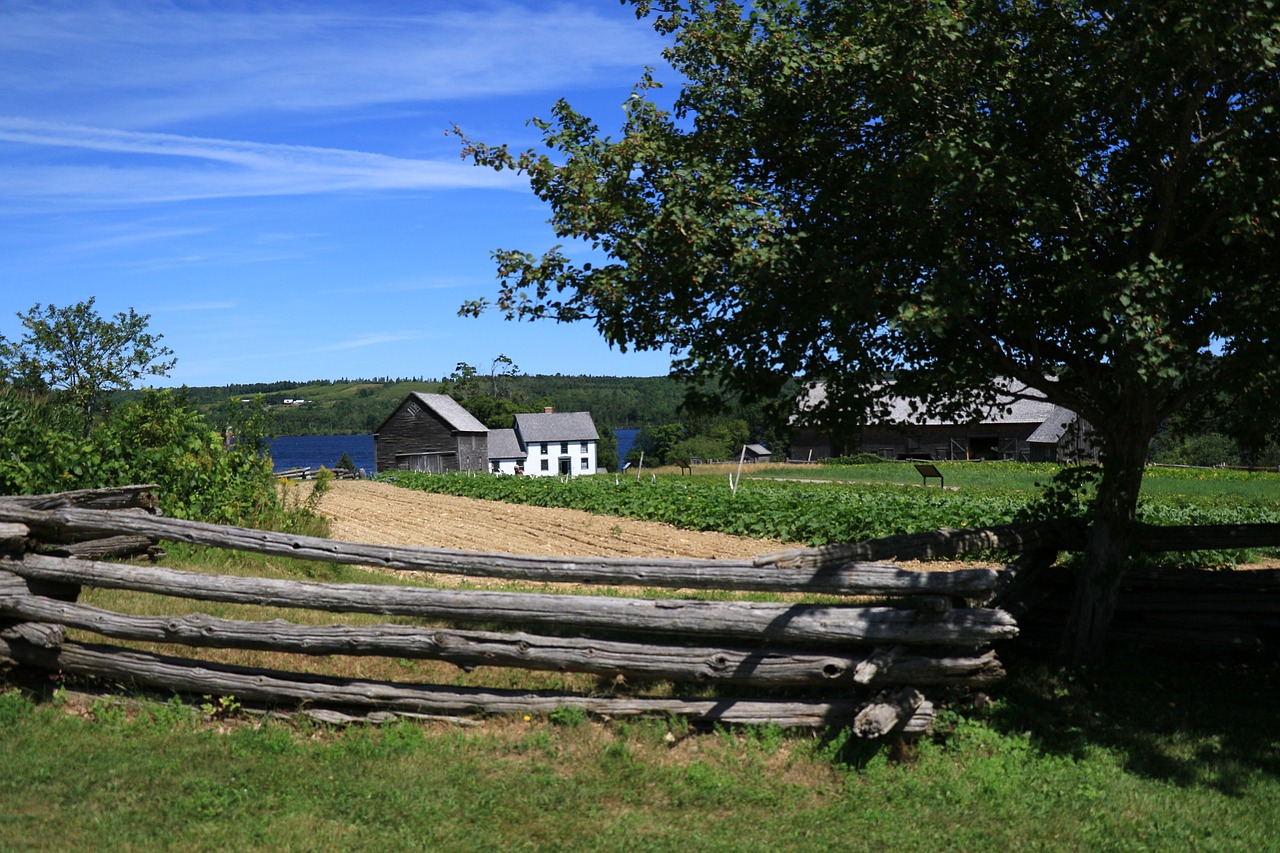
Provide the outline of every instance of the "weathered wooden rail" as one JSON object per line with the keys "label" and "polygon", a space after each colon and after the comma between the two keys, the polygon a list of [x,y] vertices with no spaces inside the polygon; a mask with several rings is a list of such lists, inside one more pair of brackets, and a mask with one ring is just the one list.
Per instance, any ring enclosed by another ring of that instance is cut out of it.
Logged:
{"label": "weathered wooden rail", "polygon": [[296,480],[308,480],[315,479],[319,474],[319,470],[326,470],[335,480],[361,479],[361,473],[344,468],[333,468],[313,469],[309,467],[296,467],[293,468],[275,471],[274,476],[279,479]]}
{"label": "weathered wooden rail", "polygon": [[[993,593],[997,571],[912,572],[884,563],[842,559],[828,549],[798,549],[745,560],[555,558],[360,544],[184,521],[156,516],[148,487],[0,499],[0,545],[8,554],[0,566],[0,657],[26,666],[103,677],[170,691],[237,696],[241,701],[434,714],[542,712],[569,705],[604,717],[671,713],[707,721],[805,726],[847,724],[864,736],[919,733],[930,725],[934,708],[921,691],[945,686],[990,684],[1005,674],[990,644],[1017,635],[1017,626],[1007,612],[975,605]],[[372,655],[443,660],[463,668],[499,666],[726,685],[754,694],[817,688],[823,698],[707,698],[594,696],[363,681],[245,668],[66,639],[70,629],[112,640],[326,655]],[[305,582],[197,574],[136,563],[106,563],[84,558],[108,541],[148,544],[175,541],[336,563],[546,583],[799,593],[838,597],[830,604],[652,598]],[[157,617],[116,613],[77,602],[82,586],[134,590],[189,599],[349,613],[373,613],[420,619],[424,625],[304,625],[281,620],[250,622],[193,613]],[[870,605],[854,599],[867,595],[890,599]]]}

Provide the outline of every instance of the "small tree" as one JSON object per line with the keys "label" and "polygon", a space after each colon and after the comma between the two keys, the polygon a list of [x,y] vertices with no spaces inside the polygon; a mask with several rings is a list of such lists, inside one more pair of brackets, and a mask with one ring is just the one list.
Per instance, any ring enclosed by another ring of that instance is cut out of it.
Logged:
{"label": "small tree", "polygon": [[335,466],[334,471],[340,470],[347,472],[352,475],[356,475],[358,470],[354,462],[345,450]]}
{"label": "small tree", "polygon": [[6,382],[28,390],[54,393],[80,413],[84,435],[88,433],[95,418],[106,411],[110,392],[129,389],[146,376],[166,376],[176,363],[171,351],[160,344],[162,335],[147,332],[149,315],[139,315],[132,308],[109,319],[102,318],[94,308],[95,298],[91,298],[66,308],[37,304],[26,313],[17,315],[26,331],[20,341],[13,342],[0,335],[0,374]]}
{"label": "small tree", "polygon": [[620,466],[617,437],[613,429],[608,427],[599,428],[599,441],[597,447],[597,466],[606,470],[618,470]]}
{"label": "small tree", "polygon": [[519,368],[512,359],[504,354],[500,354],[493,359],[490,369],[490,376],[493,398],[500,398],[505,395],[509,400],[511,396],[510,379],[521,374]]}

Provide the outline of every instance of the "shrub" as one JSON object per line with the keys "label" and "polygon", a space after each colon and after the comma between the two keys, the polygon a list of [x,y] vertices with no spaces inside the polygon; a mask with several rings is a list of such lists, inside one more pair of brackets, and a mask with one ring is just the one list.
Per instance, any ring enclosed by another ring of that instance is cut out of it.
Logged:
{"label": "shrub", "polygon": [[292,529],[314,517],[312,505],[286,507],[277,491],[270,459],[259,449],[264,443],[251,439],[228,443],[208,426],[179,393],[150,390],[115,410],[106,422],[83,435],[80,423],[68,415],[67,410],[38,395],[0,389],[0,494],[29,494],[145,483],[157,484],[161,510],[171,516],[193,520]]}
{"label": "shrub", "polygon": [[856,465],[879,464],[885,462],[885,458],[877,454],[864,452],[856,454],[852,456],[846,456],[834,457],[823,461],[826,464],[836,466],[844,465],[847,466]]}

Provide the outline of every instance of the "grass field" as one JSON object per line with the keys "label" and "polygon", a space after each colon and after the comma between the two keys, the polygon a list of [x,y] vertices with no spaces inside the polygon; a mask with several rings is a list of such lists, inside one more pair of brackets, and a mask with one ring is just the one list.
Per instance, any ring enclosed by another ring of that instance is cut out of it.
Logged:
{"label": "grass field", "polygon": [[[1142,495],[1148,499],[1168,496],[1207,497],[1244,501],[1262,500],[1280,501],[1280,474],[1274,471],[1246,471],[1227,469],[1184,468],[1151,466],[1145,471]],[[947,486],[963,490],[1000,490],[1031,491],[1050,480],[1063,466],[1055,464],[992,462],[936,462],[937,469],[944,475]],[[811,478],[816,480],[923,485],[922,478],[911,462],[885,462],[878,464],[834,466],[763,465],[746,468],[746,476],[761,479]],[[931,480],[930,486],[937,488],[937,480]]]}
{"label": "grass field", "polygon": [[671,720],[599,723],[574,717],[487,720],[474,727],[412,722],[344,729],[243,717],[215,720],[176,700],[136,701],[10,686],[0,698],[0,845],[5,849],[367,849],[818,850],[835,849],[1270,850],[1280,836],[1280,734],[1274,702],[1280,680],[1275,661],[1195,663],[1151,655],[1119,659],[1075,677],[1029,658],[1013,661],[1014,676],[979,709],[964,704],[946,712],[937,733],[903,757],[853,741],[846,731],[790,732],[774,729],[693,731]]}

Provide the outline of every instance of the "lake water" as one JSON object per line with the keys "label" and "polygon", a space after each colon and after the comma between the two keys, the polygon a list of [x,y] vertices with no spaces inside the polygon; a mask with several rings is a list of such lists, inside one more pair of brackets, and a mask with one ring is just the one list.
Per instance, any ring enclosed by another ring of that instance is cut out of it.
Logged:
{"label": "lake water", "polygon": [[614,431],[617,441],[617,446],[618,458],[620,463],[625,460],[627,453],[633,445],[640,430],[636,429],[615,429]]}
{"label": "lake water", "polygon": [[371,475],[376,468],[373,435],[346,434],[340,435],[291,436],[277,437],[270,442],[270,454],[276,471],[303,468],[317,469],[322,466],[333,470],[345,451],[358,469],[363,469]]}
{"label": "lake water", "polygon": [[[276,471],[303,468],[317,469],[322,466],[333,470],[344,452],[348,454],[357,469],[363,469],[370,474],[374,473],[376,465],[373,435],[345,434],[343,435],[285,436],[277,437],[270,442],[270,453]],[[634,442],[639,429],[617,429],[615,433],[618,443],[619,459],[623,459]]]}

